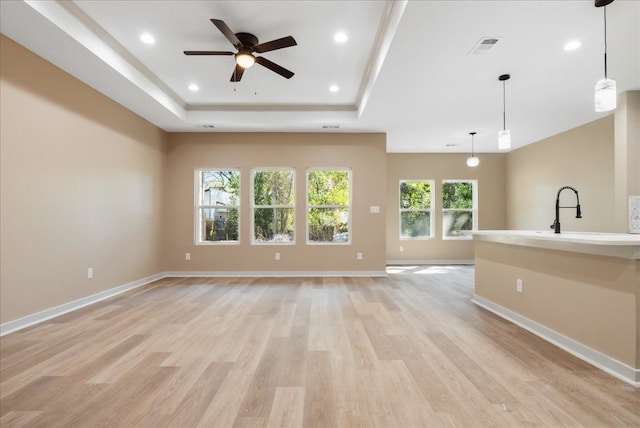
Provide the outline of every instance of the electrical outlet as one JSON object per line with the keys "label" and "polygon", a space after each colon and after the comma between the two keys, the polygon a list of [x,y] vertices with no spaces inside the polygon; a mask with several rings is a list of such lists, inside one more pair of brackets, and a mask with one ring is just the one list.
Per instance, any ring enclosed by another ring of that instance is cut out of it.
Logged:
{"label": "electrical outlet", "polygon": [[281,253],[277,252],[275,254],[275,260],[280,260],[280,254]]}
{"label": "electrical outlet", "polygon": [[516,284],[516,291],[520,293],[524,292],[523,291],[523,284],[522,279],[519,279],[518,277]]}
{"label": "electrical outlet", "polygon": [[93,277],[93,268],[89,267],[87,270],[87,277],[88,279],[92,279]]}
{"label": "electrical outlet", "polygon": [[357,252],[357,260],[362,260],[363,258],[363,253],[361,252]]}
{"label": "electrical outlet", "polygon": [[399,249],[400,252],[404,252],[404,246],[400,246]]}
{"label": "electrical outlet", "polygon": [[191,256],[190,253],[186,252],[188,253],[185,253],[185,259],[186,261],[190,261],[191,260]]}

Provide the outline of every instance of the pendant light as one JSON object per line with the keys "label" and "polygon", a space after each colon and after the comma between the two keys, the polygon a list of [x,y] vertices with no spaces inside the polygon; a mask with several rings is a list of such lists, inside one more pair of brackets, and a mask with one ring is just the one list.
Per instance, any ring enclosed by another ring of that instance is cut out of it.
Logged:
{"label": "pendant light", "polygon": [[606,5],[611,3],[614,0],[595,0],[595,7],[603,7],[604,11],[604,78],[598,81],[595,86],[595,112],[605,112],[613,110],[616,108],[616,96],[617,98],[616,84],[615,80],[607,78],[607,50],[606,27]]}
{"label": "pendant light", "polygon": [[471,138],[472,138],[471,143],[471,156],[467,158],[466,163],[468,167],[474,167],[478,166],[480,162],[479,158],[474,155],[474,137],[476,133],[477,132],[470,132]]}
{"label": "pendant light", "polygon": [[503,82],[503,129],[498,132],[498,148],[501,150],[511,149],[511,144],[510,131],[506,127],[506,91],[505,84],[506,80],[510,79],[510,74],[504,74],[499,76],[499,81]]}

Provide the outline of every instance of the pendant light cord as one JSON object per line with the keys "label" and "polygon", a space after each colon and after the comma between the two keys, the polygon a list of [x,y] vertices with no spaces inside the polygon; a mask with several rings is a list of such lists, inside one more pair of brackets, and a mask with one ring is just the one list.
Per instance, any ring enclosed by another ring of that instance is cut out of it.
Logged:
{"label": "pendant light cord", "polygon": [[471,157],[475,157],[474,152],[474,137],[476,133],[475,132],[471,132],[470,134],[472,138],[472,148]]}
{"label": "pendant light cord", "polygon": [[503,130],[506,130],[506,88],[505,84],[506,80],[504,80],[502,81],[503,85]]}
{"label": "pendant light cord", "polygon": [[605,79],[607,79],[607,35],[606,37],[607,29],[606,8],[606,6],[603,7],[604,11],[604,71]]}

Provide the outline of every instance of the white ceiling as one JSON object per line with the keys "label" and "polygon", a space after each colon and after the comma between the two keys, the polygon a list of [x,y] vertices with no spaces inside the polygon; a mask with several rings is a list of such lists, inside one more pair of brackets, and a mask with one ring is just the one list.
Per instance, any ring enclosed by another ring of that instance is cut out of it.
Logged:
{"label": "white ceiling", "polygon": [[[498,81],[499,74],[512,74],[506,83],[507,127],[511,130],[514,149],[604,116],[593,109],[593,84],[603,76],[604,33],[602,8],[595,8],[592,1],[380,1],[307,0],[303,1],[10,1],[0,1],[1,32],[158,126],[168,131],[224,132],[229,131],[386,132],[388,152],[469,152],[471,131],[476,131],[476,152],[497,152],[497,133],[502,127],[502,83]],[[640,89],[640,0],[618,0],[607,7],[608,75],[616,80],[618,92]],[[184,56],[183,50],[235,50],[231,44],[209,20],[222,19],[235,32],[251,32],[263,42],[292,34],[299,45],[261,55],[296,73],[289,81],[259,65],[247,70],[239,83],[229,82],[234,67],[233,56]],[[468,55],[482,37],[499,37],[499,42],[485,56]],[[582,42],[580,49],[565,53],[563,45],[574,38]],[[332,40],[337,31],[345,31],[350,39],[341,46]],[[138,39],[143,32],[152,33],[157,43],[147,46]],[[197,93],[186,89],[191,82],[201,87]],[[327,89],[334,83],[341,88],[336,94]]]}

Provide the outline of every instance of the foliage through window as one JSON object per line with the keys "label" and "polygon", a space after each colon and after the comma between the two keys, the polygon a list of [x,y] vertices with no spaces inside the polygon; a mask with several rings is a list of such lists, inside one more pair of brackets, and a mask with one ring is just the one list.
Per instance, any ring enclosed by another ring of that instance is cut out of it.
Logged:
{"label": "foliage through window", "polygon": [[400,239],[426,239],[433,237],[432,206],[432,193],[433,181],[423,181],[400,181]]}
{"label": "foliage through window", "polygon": [[253,238],[254,242],[270,243],[294,241],[294,214],[295,202],[294,169],[265,169],[253,171]]}
{"label": "foliage through window", "polygon": [[197,171],[199,185],[197,213],[198,235],[198,242],[202,243],[209,242],[237,242],[239,238],[239,229],[240,187],[240,172],[236,170],[207,169]]}
{"label": "foliage through window", "polygon": [[443,239],[471,239],[471,230],[477,230],[477,206],[476,187],[477,183],[475,180],[465,181],[443,180],[442,187],[443,229]]}
{"label": "foliage through window", "polygon": [[351,171],[344,169],[335,170],[327,169],[308,169],[307,182],[308,204],[308,243],[350,243],[351,182]]}

